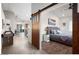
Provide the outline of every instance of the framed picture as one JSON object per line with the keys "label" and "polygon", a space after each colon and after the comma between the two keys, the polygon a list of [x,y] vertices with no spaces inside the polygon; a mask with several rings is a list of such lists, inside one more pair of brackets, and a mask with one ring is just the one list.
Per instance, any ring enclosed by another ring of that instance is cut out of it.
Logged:
{"label": "framed picture", "polygon": [[48,18],[48,25],[56,25],[56,20]]}

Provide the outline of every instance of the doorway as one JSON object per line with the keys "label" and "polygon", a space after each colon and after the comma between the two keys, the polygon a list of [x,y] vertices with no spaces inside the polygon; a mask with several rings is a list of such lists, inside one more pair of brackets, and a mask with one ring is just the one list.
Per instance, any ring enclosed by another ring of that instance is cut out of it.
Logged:
{"label": "doorway", "polygon": [[17,24],[16,33],[24,32],[24,25],[20,24]]}

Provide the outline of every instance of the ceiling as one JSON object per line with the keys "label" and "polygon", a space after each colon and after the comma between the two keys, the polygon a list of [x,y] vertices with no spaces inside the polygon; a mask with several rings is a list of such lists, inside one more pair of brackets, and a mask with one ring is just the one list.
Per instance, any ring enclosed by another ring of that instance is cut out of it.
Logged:
{"label": "ceiling", "polygon": [[14,13],[17,18],[24,20],[28,20],[31,16],[31,14],[36,12],[41,9],[51,4],[52,3],[31,3],[33,4],[29,3],[2,3],[2,9],[5,11],[9,11]]}
{"label": "ceiling", "polygon": [[[32,4],[31,3],[2,3],[2,8],[3,10],[7,10],[13,12],[15,14],[15,16],[17,16],[19,19],[26,20],[30,19],[32,13],[34,13],[37,12],[38,10],[43,9],[45,7],[51,4],[51,3],[32,3]],[[58,5],[53,7],[51,7],[50,11],[48,13],[53,14],[59,17],[61,17],[65,15],[65,16],[71,16],[72,15],[72,10],[68,9],[69,6],[68,4],[66,4],[62,6],[62,4],[60,4],[61,5],[61,7],[58,7]],[[55,10],[52,9],[56,8]],[[56,7],[57,7],[57,8]]]}
{"label": "ceiling", "polygon": [[34,13],[41,9],[42,9],[47,6],[51,4],[52,3],[32,3],[32,13]]}
{"label": "ceiling", "polygon": [[4,10],[13,12],[15,15],[16,16],[21,19],[24,20],[29,20],[31,16],[31,3],[2,3],[2,9]]}

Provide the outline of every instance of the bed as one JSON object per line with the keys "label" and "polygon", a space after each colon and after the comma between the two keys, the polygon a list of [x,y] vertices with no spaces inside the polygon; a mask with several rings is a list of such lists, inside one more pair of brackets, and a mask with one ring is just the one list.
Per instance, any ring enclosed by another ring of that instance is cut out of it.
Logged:
{"label": "bed", "polygon": [[50,41],[54,41],[60,43],[70,46],[72,46],[72,35],[69,35],[72,33],[67,32],[69,33],[65,33],[61,32],[59,28],[57,27],[50,27],[48,28],[49,32],[49,34],[48,32],[50,39]]}

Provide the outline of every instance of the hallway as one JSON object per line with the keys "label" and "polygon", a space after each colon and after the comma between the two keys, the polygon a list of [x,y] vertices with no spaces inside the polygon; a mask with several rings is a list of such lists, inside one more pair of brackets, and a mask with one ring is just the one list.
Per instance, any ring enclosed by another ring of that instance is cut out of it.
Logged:
{"label": "hallway", "polygon": [[29,43],[28,38],[25,37],[24,33],[19,33],[19,34],[14,36],[14,42],[12,46],[7,47],[2,50],[2,54],[44,54],[45,52],[44,51],[40,51],[38,50]]}

